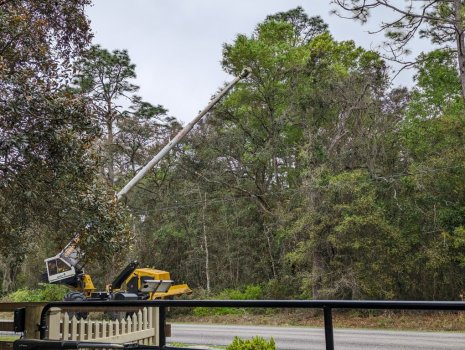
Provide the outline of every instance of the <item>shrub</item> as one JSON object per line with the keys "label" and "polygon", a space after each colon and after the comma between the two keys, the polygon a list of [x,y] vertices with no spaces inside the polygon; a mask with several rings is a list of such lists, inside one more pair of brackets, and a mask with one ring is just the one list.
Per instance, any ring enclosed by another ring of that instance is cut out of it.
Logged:
{"label": "shrub", "polygon": [[280,276],[282,277],[269,280],[264,289],[264,299],[270,299],[274,300],[283,299],[298,299],[302,298],[302,294],[300,290],[302,280],[294,276]]}
{"label": "shrub", "polygon": [[5,299],[10,300],[14,302],[32,302],[39,301],[37,293],[35,293],[31,290],[30,290],[26,288],[24,289],[19,289],[7,295]]}
{"label": "shrub", "polygon": [[232,289],[227,289],[219,294],[219,299],[242,300],[256,300],[261,298],[262,294],[262,288],[257,285],[247,285],[244,290]]}
{"label": "shrub", "polygon": [[226,347],[226,350],[275,350],[276,348],[275,343],[273,338],[267,340],[258,336],[251,339],[245,340],[238,337],[235,337],[232,343]]}
{"label": "shrub", "polygon": [[58,301],[62,301],[64,296],[69,290],[69,289],[64,286],[49,284],[39,284],[39,289],[30,289],[26,288],[17,290],[7,295],[5,299],[15,302],[39,302]]}
{"label": "shrub", "polygon": [[[221,292],[213,299],[228,300],[256,300],[261,298],[262,294],[262,288],[257,285],[247,285],[244,290],[232,289],[226,289]],[[232,314],[245,314],[248,312],[246,310],[241,308],[221,307],[213,308],[197,307],[193,309],[193,314],[200,317],[205,316],[223,315]]]}

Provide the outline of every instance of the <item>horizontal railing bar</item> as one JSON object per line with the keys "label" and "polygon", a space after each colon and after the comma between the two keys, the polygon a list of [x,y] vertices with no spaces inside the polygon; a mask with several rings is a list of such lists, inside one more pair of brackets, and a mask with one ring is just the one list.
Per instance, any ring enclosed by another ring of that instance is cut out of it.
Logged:
{"label": "horizontal railing bar", "polygon": [[0,312],[14,312],[15,309],[20,308],[31,306],[44,306],[48,303],[44,302],[1,302],[0,305]]}
{"label": "horizontal railing bar", "polygon": [[59,307],[69,309],[104,309],[122,307],[192,307],[226,307],[249,308],[322,308],[347,309],[387,309],[410,310],[422,310],[465,311],[465,302],[457,301],[363,301],[341,300],[155,300],[139,301],[91,301],[69,302],[52,302],[47,304],[44,309],[45,312],[52,307]]}

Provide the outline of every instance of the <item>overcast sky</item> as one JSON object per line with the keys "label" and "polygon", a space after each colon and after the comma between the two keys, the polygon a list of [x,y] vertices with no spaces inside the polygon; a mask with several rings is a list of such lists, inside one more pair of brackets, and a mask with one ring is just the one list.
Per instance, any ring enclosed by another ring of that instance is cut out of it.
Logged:
{"label": "overcast sky", "polygon": [[[302,6],[309,16],[320,15],[329,25],[330,31],[336,40],[353,40],[362,47],[376,49],[383,39],[383,35],[373,36],[366,32],[386,14],[381,13],[372,18],[373,25],[363,26],[358,23],[329,14],[330,9],[329,0],[228,0],[94,0],[94,5],[87,10],[95,37],[93,42],[109,50],[120,49],[127,49],[132,61],[136,66],[137,78],[136,82],[141,88],[139,92],[143,99],[154,104],[161,104],[169,110],[169,114],[185,122],[189,121],[208,104],[210,98],[224,82],[233,79],[222,71],[220,63],[223,43],[232,43],[238,33],[250,35],[257,24],[265,19],[267,15]],[[394,83],[408,86],[412,78],[411,74],[404,74]],[[428,49],[427,44],[416,42],[413,51],[417,52]]]}

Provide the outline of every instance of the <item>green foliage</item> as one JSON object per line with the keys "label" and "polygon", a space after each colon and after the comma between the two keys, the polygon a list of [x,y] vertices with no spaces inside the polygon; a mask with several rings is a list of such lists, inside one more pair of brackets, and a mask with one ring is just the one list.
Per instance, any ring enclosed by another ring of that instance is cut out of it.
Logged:
{"label": "green foliage", "polygon": [[115,182],[115,176],[130,172],[135,173],[139,167],[145,165],[149,152],[165,130],[176,125],[171,118],[165,118],[167,110],[160,105],[153,105],[135,94],[140,87],[131,82],[136,78],[135,67],[126,50],[115,50],[111,52],[94,44],[75,65],[77,72],[74,81],[76,90],[88,97],[95,115],[102,129],[103,159],[104,174],[112,186]]}
{"label": "green foliage", "polygon": [[233,342],[226,347],[226,350],[272,350],[277,349],[273,338],[267,340],[261,337],[257,336],[250,339],[245,340],[238,337],[234,338]]}
{"label": "green foliage", "polygon": [[294,274],[286,274],[284,273],[279,277],[268,281],[263,289],[264,291],[262,299],[278,300],[293,299],[298,299],[303,295],[299,292],[301,285],[301,279]]}
{"label": "green foliage", "polygon": [[[85,195],[96,180],[99,158],[93,148],[100,131],[86,99],[69,89],[69,83],[72,78],[72,68],[69,63],[77,60],[90,41],[91,35],[88,21],[83,8],[90,3],[86,0],[78,0],[69,2],[39,1],[31,1],[2,3],[0,21],[0,45],[3,49],[0,55],[0,162],[0,210],[2,214],[0,219],[1,243],[0,265],[3,273],[3,291],[13,291],[16,278],[27,254],[47,253],[52,248],[55,255],[57,248],[75,233],[86,228],[85,211],[90,208],[80,203],[80,198]],[[101,198],[93,207],[102,208],[105,198]],[[55,18],[52,22],[43,18]]]}
{"label": "green foliage", "polygon": [[[456,59],[450,51],[442,50],[436,50],[426,54],[422,54],[418,57],[420,61],[417,65],[418,71],[416,78],[417,84],[413,92],[409,108],[407,112],[411,122],[413,118],[423,120],[435,117],[453,115],[463,115],[464,111],[464,104],[461,93],[461,89],[460,78],[456,69],[455,64]],[[433,128],[430,132],[435,132]]]}
{"label": "green foliage", "polygon": [[[213,296],[212,299],[227,300],[257,300],[263,298],[263,292],[261,287],[257,285],[247,285],[242,290],[236,289],[226,289],[222,291],[217,295]],[[201,307],[197,307],[193,309],[193,314],[197,316],[211,316],[216,315],[239,314],[243,314],[247,313],[246,309],[225,307],[211,308]]]}
{"label": "green foliage", "polygon": [[[414,270],[415,258],[404,264],[399,258],[414,251],[410,226],[406,231],[397,219],[401,182],[415,187],[415,182],[398,176],[399,184],[389,176],[404,171],[409,160],[402,158],[405,151],[404,139],[400,137],[408,94],[404,89],[389,91],[386,65],[377,52],[363,50],[352,41],[336,42],[318,18],[310,19],[297,9],[270,16],[249,35],[239,34],[233,42],[224,45],[222,66],[229,73],[237,73],[245,66],[252,67],[253,75],[241,82],[211,114],[209,119],[190,136],[187,147],[180,148],[171,166],[166,165],[143,184],[147,188],[157,188],[158,192],[138,191],[130,203],[146,215],[138,227],[144,238],[137,250],[147,263],[159,266],[173,266],[172,274],[204,289],[225,290],[218,298],[248,299],[255,296],[271,298],[394,298],[409,294],[404,272]],[[240,289],[251,284],[264,286],[261,293]],[[431,262],[445,264],[432,257],[438,257],[437,250],[430,250]],[[146,242],[156,242],[157,249],[152,249]],[[225,313],[234,311],[223,309],[210,312]],[[206,314],[208,310],[198,309],[197,314]]]}
{"label": "green foliage", "polygon": [[[388,21],[382,21],[378,24],[380,32],[384,31],[388,40],[385,44],[394,59],[398,62],[400,55],[410,53],[408,46],[412,40],[417,37],[430,39],[431,43],[441,46],[441,50],[436,50],[436,54],[448,56],[455,56],[455,70],[460,76],[459,82],[461,90],[461,98],[462,106],[465,102],[465,72],[463,68],[465,61],[465,38],[460,35],[456,35],[454,31],[450,29],[455,27],[456,23],[462,23],[465,10],[465,4],[461,2],[419,0],[414,3],[397,4],[393,5],[383,1],[368,2],[356,0],[332,0],[331,2],[336,5],[336,14],[338,8],[345,12],[343,16],[349,14],[350,18],[366,22],[372,13],[378,10],[389,10],[395,16]],[[443,79],[451,78],[447,71],[445,75],[431,75],[431,79],[441,84]],[[417,59],[422,64],[424,56]]]}
{"label": "green foliage", "polygon": [[[27,62],[52,62],[53,41],[37,40],[44,50],[16,53],[28,45],[6,45],[5,57],[0,58],[0,93],[8,99],[0,101],[1,128],[0,153],[3,185],[0,189],[0,262],[5,290],[12,290],[12,281],[33,284],[40,256],[62,247],[75,232],[82,232],[81,244],[88,260],[101,262],[95,269],[103,281],[122,260],[117,253],[128,253],[145,265],[170,271],[171,278],[204,291],[201,297],[238,300],[304,298],[379,299],[456,299],[465,285],[465,116],[456,53],[442,48],[419,56],[414,89],[391,89],[388,68],[378,52],[365,50],[352,41],[336,41],[321,18],[307,16],[301,7],[269,16],[250,33],[238,35],[233,42],[224,44],[222,66],[227,73],[237,74],[245,66],[251,67],[254,74],[239,83],[191,134],[130,194],[124,206],[113,201],[113,188],[132,174],[177,131],[179,125],[166,115],[165,108],[142,101],[132,80],[136,73],[126,50],[109,51],[93,46],[83,57],[69,48],[62,55],[70,55],[78,70],[73,89],[64,82],[69,75],[46,75],[54,70]],[[14,39],[16,34],[31,35],[22,19],[9,16],[3,28],[7,38]],[[391,26],[390,42],[399,43],[407,41],[404,24],[411,25],[420,17],[406,17]],[[250,309],[196,308],[193,313],[200,316],[250,313]],[[439,1],[428,9],[430,15],[451,18],[450,5]],[[19,290],[14,298],[35,299],[46,292]],[[440,39],[439,21],[423,34]],[[77,48],[86,47],[86,31],[76,34]],[[361,6],[358,10],[362,20],[373,9]],[[9,6],[25,6],[37,3],[8,2]],[[63,83],[56,89],[46,89],[59,81]],[[351,6],[358,1],[336,1]],[[122,209],[128,205],[131,217]],[[136,234],[129,232],[129,222]]]}
{"label": "green foliage", "polygon": [[69,290],[67,287],[59,285],[47,284],[39,284],[40,288],[36,289],[26,289],[28,288],[19,289],[7,295],[4,299],[16,302],[41,302],[58,301],[62,301],[65,295]]}
{"label": "green foliage", "polygon": [[[306,222],[308,235],[308,239],[303,241],[296,250],[289,254],[288,258],[290,262],[298,266],[311,266],[316,263],[313,254],[320,254],[318,264],[326,265],[333,273],[328,274],[321,271],[321,276],[311,279],[303,278],[302,290],[307,290],[306,297],[315,298],[376,298],[386,299],[393,298],[395,294],[395,281],[392,277],[392,272],[396,271],[399,267],[394,257],[400,253],[399,234],[397,228],[390,224],[382,207],[382,203],[377,195],[375,185],[365,171],[344,172],[336,175],[322,174],[324,181],[324,187],[320,188],[318,212],[310,212]],[[332,251],[331,256],[323,253],[328,250]],[[310,257],[308,251],[313,252]],[[384,254],[387,250],[391,254]]]}
{"label": "green foliage", "polygon": [[217,299],[230,300],[256,300],[261,299],[263,294],[262,289],[259,285],[247,285],[244,289],[240,290],[236,289],[225,289],[218,295]]}

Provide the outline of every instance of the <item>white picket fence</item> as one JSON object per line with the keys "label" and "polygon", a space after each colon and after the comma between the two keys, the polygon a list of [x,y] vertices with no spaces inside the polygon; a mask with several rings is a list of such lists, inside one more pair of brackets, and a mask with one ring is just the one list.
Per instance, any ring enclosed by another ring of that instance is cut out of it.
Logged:
{"label": "white picket fence", "polygon": [[77,320],[75,316],[70,317],[68,313],[58,308],[51,308],[48,319],[48,339],[67,340],[93,341],[119,343],[135,342],[146,345],[159,345],[159,329],[158,325],[159,315],[159,309],[154,307],[141,309],[125,319],[117,320],[92,320],[92,318]]}

